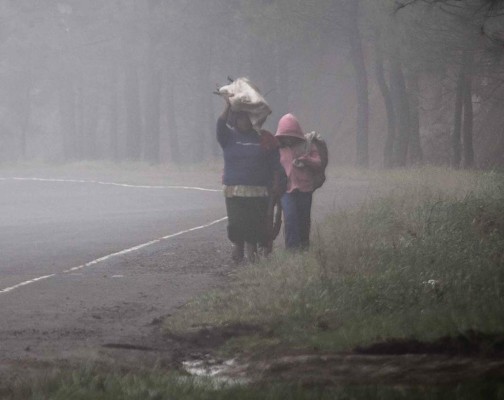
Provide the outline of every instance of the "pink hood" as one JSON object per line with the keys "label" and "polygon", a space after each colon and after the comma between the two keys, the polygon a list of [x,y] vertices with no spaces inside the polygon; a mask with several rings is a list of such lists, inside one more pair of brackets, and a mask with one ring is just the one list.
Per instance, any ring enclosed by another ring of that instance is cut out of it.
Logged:
{"label": "pink hood", "polygon": [[304,134],[299,123],[297,119],[293,114],[290,113],[283,116],[279,121],[277,131],[275,136],[285,136],[296,137],[305,140]]}

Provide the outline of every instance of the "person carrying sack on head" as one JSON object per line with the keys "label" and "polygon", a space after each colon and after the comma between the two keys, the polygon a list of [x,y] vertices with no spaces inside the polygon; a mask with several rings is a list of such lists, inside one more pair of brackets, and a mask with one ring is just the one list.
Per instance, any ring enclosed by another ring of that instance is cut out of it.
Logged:
{"label": "person carrying sack on head", "polygon": [[250,263],[257,259],[258,246],[265,249],[269,247],[270,235],[267,222],[268,214],[268,208],[271,199],[280,197],[280,175],[284,173],[280,163],[279,144],[273,135],[267,131],[254,129],[249,114],[244,111],[231,111],[231,105],[229,99],[225,97],[227,106],[217,122],[217,139],[223,151],[224,159],[224,170],[223,179],[225,200],[228,217],[228,237],[233,244],[232,259],[237,263],[241,262],[245,255]]}
{"label": "person carrying sack on head", "polygon": [[280,119],[275,137],[280,141],[280,160],[287,176],[287,186],[286,191],[281,200],[284,218],[284,227],[285,245],[287,249],[294,250],[299,249],[303,250],[309,248],[309,241],[311,221],[311,210],[313,191],[320,185],[316,178],[322,173],[324,168],[317,145],[310,140],[308,141],[296,117],[292,114],[286,114]]}

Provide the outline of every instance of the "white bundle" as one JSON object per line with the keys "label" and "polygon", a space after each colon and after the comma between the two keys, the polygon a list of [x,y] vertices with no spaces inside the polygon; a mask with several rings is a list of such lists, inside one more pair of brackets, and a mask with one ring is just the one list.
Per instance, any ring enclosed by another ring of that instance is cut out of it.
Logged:
{"label": "white bundle", "polygon": [[237,112],[243,111],[248,113],[254,129],[259,130],[272,111],[265,99],[254,85],[246,78],[238,78],[231,83],[218,89],[217,93],[222,96],[228,97],[231,105],[231,110]]}

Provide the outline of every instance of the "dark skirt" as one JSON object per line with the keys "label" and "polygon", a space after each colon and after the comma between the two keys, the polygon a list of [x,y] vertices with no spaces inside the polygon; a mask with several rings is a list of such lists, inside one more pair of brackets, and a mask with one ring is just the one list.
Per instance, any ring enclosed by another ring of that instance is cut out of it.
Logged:
{"label": "dark skirt", "polygon": [[226,206],[228,217],[228,238],[234,243],[241,243],[246,242],[253,243],[257,243],[264,246],[268,242],[267,223],[268,197],[232,197],[226,199]]}

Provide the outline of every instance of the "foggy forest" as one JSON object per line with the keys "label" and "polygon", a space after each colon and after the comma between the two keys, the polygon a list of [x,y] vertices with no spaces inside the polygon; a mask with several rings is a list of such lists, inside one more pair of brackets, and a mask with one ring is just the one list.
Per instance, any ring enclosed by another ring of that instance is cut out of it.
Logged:
{"label": "foggy forest", "polygon": [[74,399],[87,400],[329,399],[504,400],[504,0],[0,0],[0,400]]}
{"label": "foggy forest", "polygon": [[0,162],[31,160],[62,162],[85,160],[140,161],[151,163],[194,163],[216,158],[220,152],[214,136],[216,118],[221,111],[223,101],[211,93],[229,77],[248,76],[260,89],[274,111],[264,127],[273,131],[279,118],[286,112],[295,112],[307,130],[316,130],[328,141],[332,164],[379,168],[399,167],[428,163],[465,168],[492,168],[504,165],[504,105],[504,13],[501,1],[489,0],[442,1],[438,0],[259,0],[255,1],[231,0],[86,0],[1,0],[0,11],[2,18],[0,37]]}

